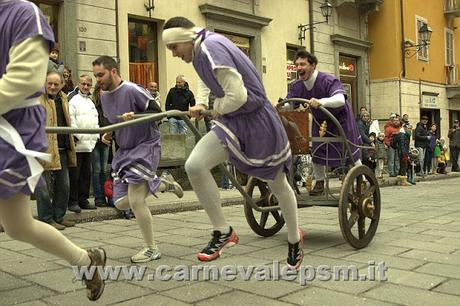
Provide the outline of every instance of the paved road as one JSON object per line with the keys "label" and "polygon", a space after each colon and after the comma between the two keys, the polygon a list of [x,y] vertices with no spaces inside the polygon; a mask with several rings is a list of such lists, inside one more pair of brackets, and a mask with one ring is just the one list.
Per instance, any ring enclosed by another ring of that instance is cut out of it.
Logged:
{"label": "paved road", "polygon": [[[97,304],[110,305],[324,305],[460,305],[460,206],[459,195],[460,177],[444,180],[419,183],[411,187],[390,187],[381,189],[383,204],[381,220],[378,232],[372,243],[365,249],[357,251],[346,244],[342,238],[338,224],[337,211],[333,208],[306,208],[299,211],[302,228],[306,231],[304,265],[316,267],[320,265],[331,267],[339,265],[353,265],[359,268],[360,273],[367,270],[370,261],[377,263],[385,261],[387,281],[323,281],[318,279],[308,282],[306,286],[301,286],[298,281],[256,281],[254,274],[249,281],[242,280],[242,274],[237,275],[234,281],[204,281],[201,276],[199,281],[120,280],[108,282],[105,293]],[[0,237],[0,305],[89,305],[81,282],[72,282],[73,273],[66,263],[23,243],[12,241],[2,233]],[[160,260],[146,264],[149,273],[154,273],[160,265],[179,266],[200,265],[194,254],[208,242],[210,226],[203,211],[190,211],[181,213],[154,215],[155,233],[164,257]],[[225,207],[225,213],[240,236],[240,244],[230,249],[217,261],[210,263],[220,268],[229,265],[272,267],[274,259],[284,264],[286,249],[286,229],[271,238],[262,238],[255,235],[246,223],[241,206]],[[110,265],[128,265],[130,257],[142,243],[135,221],[119,220],[108,220],[97,222],[80,224],[75,228],[64,230],[67,236],[83,247],[103,246],[108,252]]]}

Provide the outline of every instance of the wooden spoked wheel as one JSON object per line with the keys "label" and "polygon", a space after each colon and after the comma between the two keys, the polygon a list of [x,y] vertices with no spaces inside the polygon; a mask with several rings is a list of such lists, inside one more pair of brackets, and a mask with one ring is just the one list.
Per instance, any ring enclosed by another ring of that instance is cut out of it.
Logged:
{"label": "wooden spoked wheel", "polygon": [[350,245],[358,249],[366,247],[374,237],[378,226],[380,216],[381,202],[379,186],[376,177],[371,169],[364,165],[360,165],[352,168],[347,174],[343,182],[339,202],[339,209],[338,209],[340,228],[344,238]]}
{"label": "wooden spoked wheel", "polygon": [[[259,212],[253,209],[251,205],[246,200],[245,202],[244,209],[247,222],[253,231],[257,234],[264,237],[269,237],[274,235],[283,227],[285,222],[280,211],[279,210],[275,210],[263,212]],[[246,193],[252,198],[254,203],[259,207],[263,207],[278,206],[278,201],[271,191],[268,185],[264,182],[254,177],[250,177],[246,186]]]}

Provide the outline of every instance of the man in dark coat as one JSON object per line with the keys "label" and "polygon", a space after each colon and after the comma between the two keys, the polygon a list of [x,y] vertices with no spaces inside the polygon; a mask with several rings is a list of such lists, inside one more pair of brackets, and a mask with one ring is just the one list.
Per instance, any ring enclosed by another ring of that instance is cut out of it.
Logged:
{"label": "man in dark coat", "polygon": [[[176,86],[170,89],[168,93],[165,106],[166,110],[173,110],[188,111],[190,107],[195,105],[195,99],[193,93],[189,89],[188,84],[185,80],[184,75],[178,75],[176,78]],[[170,129],[170,133],[175,134],[185,134],[187,129],[186,124],[180,117],[172,117],[169,119]]]}
{"label": "man in dark coat", "polygon": [[419,159],[422,164],[422,166],[420,170],[420,175],[422,176],[424,175],[423,170],[423,163],[426,149],[428,144],[431,137],[428,133],[427,123],[429,118],[425,115],[421,117],[421,121],[417,124],[415,131],[415,146],[419,152]]}

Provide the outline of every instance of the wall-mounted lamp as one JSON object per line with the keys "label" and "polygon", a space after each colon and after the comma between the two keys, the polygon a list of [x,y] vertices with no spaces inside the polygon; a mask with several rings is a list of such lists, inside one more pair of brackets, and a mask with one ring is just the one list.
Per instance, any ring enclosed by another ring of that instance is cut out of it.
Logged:
{"label": "wall-mounted lamp", "polygon": [[431,27],[429,27],[425,22],[420,28],[418,32],[419,34],[419,43],[415,45],[412,41],[406,40],[404,41],[403,48],[405,56],[405,57],[409,58],[414,56],[416,54],[423,48],[427,48],[430,43],[430,42],[432,31]]}
{"label": "wall-mounted lamp", "polygon": [[332,15],[333,8],[331,4],[326,0],[320,7],[322,15],[326,20],[325,21],[315,22],[307,24],[300,24],[298,25],[299,33],[298,38],[300,41],[302,46],[303,39],[304,41],[305,39],[305,32],[308,30],[314,29],[314,25],[320,24],[323,23],[328,23],[328,20]]}
{"label": "wall-mounted lamp", "polygon": [[151,15],[155,8],[154,1],[155,0],[149,0],[148,3],[144,3],[144,8],[145,6],[146,12],[147,10],[149,14],[149,18],[151,18]]}

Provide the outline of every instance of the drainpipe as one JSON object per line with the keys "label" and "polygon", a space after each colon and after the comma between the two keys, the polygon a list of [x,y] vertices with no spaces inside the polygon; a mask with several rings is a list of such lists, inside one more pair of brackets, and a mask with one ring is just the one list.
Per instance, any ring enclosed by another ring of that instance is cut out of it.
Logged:
{"label": "drainpipe", "polygon": [[399,90],[399,113],[402,117],[402,78],[406,78],[406,70],[405,49],[405,44],[404,23],[404,10],[403,1],[405,0],[400,0],[400,11],[401,33],[401,57],[402,69],[400,73],[398,82]]}
{"label": "drainpipe", "polygon": [[[371,78],[370,65],[370,61],[368,60],[367,65],[368,81],[368,101],[369,113],[372,114],[372,108],[371,97],[372,99],[371,92]],[[367,55],[368,59],[370,58],[370,55],[368,50]]]}
{"label": "drainpipe", "polygon": [[[310,50],[309,52],[314,54],[314,28],[312,27],[311,26],[309,30],[310,42]],[[314,0],[309,0],[309,23],[312,24],[313,24],[314,20],[314,12],[313,10]]]}
{"label": "drainpipe", "polygon": [[402,68],[402,77],[405,78],[406,76],[406,69],[405,50],[405,43],[404,24],[404,12],[403,1],[405,0],[400,0],[400,12],[401,32],[401,42]]}
{"label": "drainpipe", "polygon": [[[116,55],[118,62],[119,64],[121,60],[120,61],[119,44],[120,40],[119,39],[119,17],[118,15],[119,11],[118,0],[115,0],[115,6],[116,22],[115,20],[116,26],[116,42],[117,40],[116,49]],[[128,73],[129,75],[129,72]]]}
{"label": "drainpipe", "polygon": [[401,75],[402,73],[401,71],[398,82],[399,102],[399,113],[402,117],[401,112],[402,114],[402,91],[401,93],[402,87],[402,79]]}

